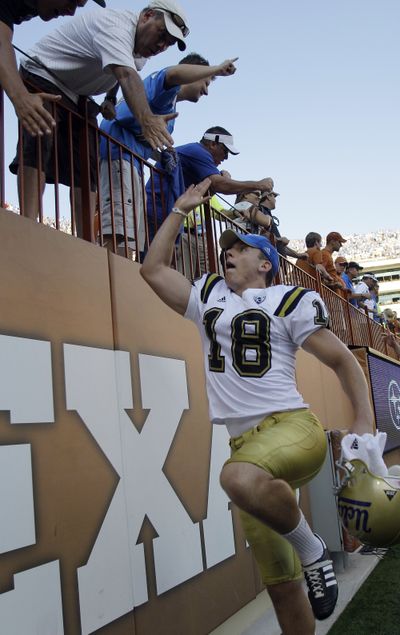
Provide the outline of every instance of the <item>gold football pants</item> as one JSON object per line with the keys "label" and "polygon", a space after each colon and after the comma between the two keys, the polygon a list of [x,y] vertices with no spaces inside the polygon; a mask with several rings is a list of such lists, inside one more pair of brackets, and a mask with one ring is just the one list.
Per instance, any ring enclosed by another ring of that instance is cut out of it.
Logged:
{"label": "gold football pants", "polygon": [[[290,411],[276,413],[265,418],[259,425],[240,436],[230,440],[232,454],[227,463],[238,462],[245,462],[254,464],[270,473],[275,478],[284,480],[294,489],[306,484],[318,473],[325,459],[327,445],[324,430],[315,415],[305,408]],[[259,567],[264,585],[271,585],[302,578],[301,564],[296,552],[287,540],[254,517],[240,509],[240,515],[246,538],[251,547]]]}

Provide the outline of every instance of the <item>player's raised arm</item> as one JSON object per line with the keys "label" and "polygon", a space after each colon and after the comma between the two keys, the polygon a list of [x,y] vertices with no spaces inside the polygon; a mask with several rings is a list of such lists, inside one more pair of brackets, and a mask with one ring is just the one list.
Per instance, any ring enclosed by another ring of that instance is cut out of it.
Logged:
{"label": "player's raised arm", "polygon": [[167,217],[156,234],[150,246],[140,271],[143,277],[161,299],[170,307],[181,315],[185,313],[189,299],[192,285],[184,276],[170,267],[176,238],[179,232],[181,225],[188,214],[195,208],[210,198],[204,196],[210,186],[210,179],[207,178],[197,185],[192,185],[178,198],[172,211]]}

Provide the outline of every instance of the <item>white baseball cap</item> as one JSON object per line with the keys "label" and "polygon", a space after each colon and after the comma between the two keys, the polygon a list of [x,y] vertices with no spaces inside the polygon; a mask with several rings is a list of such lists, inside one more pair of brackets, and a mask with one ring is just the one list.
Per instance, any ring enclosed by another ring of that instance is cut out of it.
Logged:
{"label": "white baseball cap", "polygon": [[234,144],[233,136],[224,134],[212,133],[206,133],[203,135],[203,139],[214,141],[218,143],[222,143],[227,149],[231,154],[235,155],[239,154],[239,150],[237,150]]}
{"label": "white baseball cap", "polygon": [[176,38],[178,41],[178,48],[182,51],[186,49],[186,44],[184,39],[189,33],[189,29],[187,25],[187,20],[182,8],[172,0],[154,0],[148,4],[148,8],[160,11],[164,14],[165,26],[169,34]]}
{"label": "white baseball cap", "polygon": [[369,278],[373,280],[375,282],[379,282],[375,275],[369,272],[362,274],[362,278]]}

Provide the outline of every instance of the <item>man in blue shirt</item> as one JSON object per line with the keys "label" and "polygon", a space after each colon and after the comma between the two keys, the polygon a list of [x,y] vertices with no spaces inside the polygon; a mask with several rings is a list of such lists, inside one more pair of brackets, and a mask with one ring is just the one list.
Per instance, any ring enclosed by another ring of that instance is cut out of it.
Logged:
{"label": "man in blue shirt", "polygon": [[[123,241],[126,234],[128,240],[138,239],[140,250],[143,250],[145,237],[144,218],[144,190],[142,180],[144,162],[153,156],[153,150],[143,137],[140,125],[123,99],[116,108],[116,117],[111,121],[104,120],[100,126],[101,130],[116,139],[130,149],[122,152],[121,162],[119,146],[108,142],[105,136],[101,135],[100,148],[101,161],[100,166],[102,231],[106,247],[112,248],[112,229],[111,207],[114,211],[114,229],[118,243]],[[217,76],[230,76],[236,71],[233,59],[214,66],[197,53],[190,53],[177,65],[153,73],[144,80],[145,93],[153,113],[159,115],[172,115],[166,125],[171,134],[174,128],[176,113],[176,103],[182,101],[197,102],[203,95],[207,95],[211,79]],[[110,192],[109,154],[111,163],[112,196]],[[123,187],[123,199],[121,193],[121,170]],[[135,213],[136,223],[132,222]],[[132,157],[134,152],[139,157]]]}
{"label": "man in blue shirt", "polygon": [[346,271],[341,274],[341,276],[344,281],[346,286],[350,291],[350,295],[348,296],[348,300],[353,306],[358,307],[358,300],[362,299],[366,299],[370,297],[368,293],[364,293],[356,294],[354,285],[353,280],[359,276],[359,272],[364,269],[356,262],[352,261],[346,265]]}
{"label": "man in blue shirt", "polygon": [[[231,194],[237,194],[241,192],[251,192],[255,190],[266,191],[272,191],[273,185],[272,179],[268,177],[257,181],[251,180],[240,181],[232,178],[228,172],[219,170],[218,166],[231,155],[236,155],[240,152],[235,148],[232,135],[225,129],[219,126],[207,129],[200,141],[175,147],[177,162],[175,170],[171,171],[162,163],[157,163],[156,167],[160,170],[166,167],[166,172],[161,181],[159,176],[156,172],[153,182],[149,181],[146,186],[149,227],[149,237],[153,237],[157,229],[167,214],[165,210],[170,211],[174,202],[191,184],[198,183],[208,177],[211,181],[210,191],[214,193]],[[155,214],[153,203],[153,194],[155,202]]]}
{"label": "man in blue shirt", "polygon": [[[160,172],[156,172],[153,179],[146,184],[147,200],[147,209],[149,240],[151,241],[160,225],[172,208],[175,200],[192,184],[196,184],[206,178],[210,178],[210,193],[237,194],[241,192],[266,191],[272,191],[274,185],[272,179],[268,177],[257,181],[241,181],[233,179],[227,171],[219,170],[218,166],[231,155],[236,155],[240,152],[235,148],[232,135],[223,127],[216,126],[206,130],[199,142],[186,144],[163,152],[161,158],[166,160],[156,164],[157,169],[165,171],[160,179]],[[199,239],[191,233],[182,236],[182,240],[178,245],[176,257],[177,268],[189,277],[195,277],[199,274],[208,270],[208,256],[204,239],[204,235]],[[170,158],[173,167],[167,163]]]}

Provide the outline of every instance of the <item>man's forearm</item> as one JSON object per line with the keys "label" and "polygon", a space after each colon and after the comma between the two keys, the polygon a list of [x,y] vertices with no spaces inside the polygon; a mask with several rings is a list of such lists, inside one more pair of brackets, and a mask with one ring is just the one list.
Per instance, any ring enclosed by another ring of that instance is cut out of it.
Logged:
{"label": "man's forearm", "polygon": [[176,114],[172,113],[165,115],[156,115],[152,113],[145,92],[143,83],[137,72],[133,68],[125,67],[112,66],[111,69],[120,85],[128,107],[135,116],[140,125],[144,137],[153,150],[161,150],[165,147],[172,146],[174,142],[168,131],[167,124],[168,121],[175,118]]}
{"label": "man's forearm", "polygon": [[113,70],[115,76],[121,87],[122,92],[128,106],[141,125],[145,117],[152,114],[145,92],[143,82],[137,72],[132,69],[125,67],[114,67]]}
{"label": "man's forearm", "polygon": [[318,264],[317,263],[316,268],[322,276],[326,279],[330,281],[332,280],[332,278],[328,273],[325,268],[322,264]]}
{"label": "man's forearm", "polygon": [[220,175],[211,175],[210,177],[212,185],[212,191],[224,194],[236,194],[240,192],[251,192],[260,188],[260,181],[239,181],[229,178],[224,177]]}
{"label": "man's forearm", "polygon": [[[334,368],[344,391],[348,397],[353,407],[355,415],[355,425],[353,431],[361,434],[368,431],[372,431],[374,421],[369,397],[368,386],[361,367],[350,351],[348,356],[342,358],[338,364]],[[359,426],[362,425],[362,430]]]}
{"label": "man's forearm", "polygon": [[167,87],[183,85],[194,82],[214,76],[219,67],[215,66],[207,66],[191,64],[180,64],[168,68],[166,72],[166,81]]}
{"label": "man's forearm", "polygon": [[181,315],[185,315],[191,291],[191,283],[180,273],[170,267],[176,238],[178,234],[181,223],[185,219],[180,214],[170,213],[157,232],[149,248],[142,266],[140,272],[143,277],[156,293],[168,306]]}
{"label": "man's forearm", "polygon": [[154,237],[150,246],[143,265],[144,269],[143,274],[144,275],[161,267],[170,267],[172,259],[175,242],[184,219],[181,215],[174,213],[170,213],[159,228]]}
{"label": "man's forearm", "polygon": [[0,22],[0,83],[3,88],[12,102],[26,95],[28,92],[18,72],[17,63],[14,51],[12,47],[12,33],[8,27],[3,23]]}
{"label": "man's forearm", "polygon": [[361,367],[351,352],[329,331],[325,329],[320,329],[304,341],[303,347],[306,351],[312,354],[323,363],[333,370],[338,378],[345,393],[349,399],[353,407],[355,416],[352,431],[358,434],[362,434],[373,430],[374,420],[369,397],[368,385]]}

